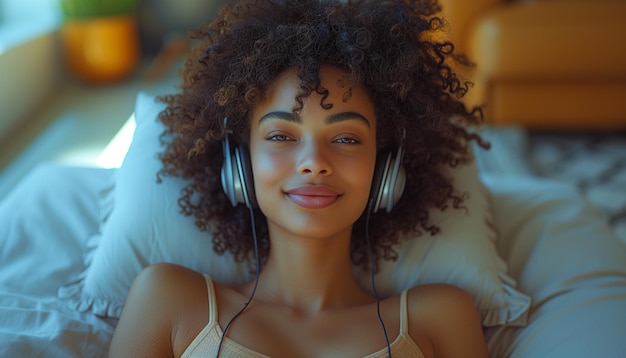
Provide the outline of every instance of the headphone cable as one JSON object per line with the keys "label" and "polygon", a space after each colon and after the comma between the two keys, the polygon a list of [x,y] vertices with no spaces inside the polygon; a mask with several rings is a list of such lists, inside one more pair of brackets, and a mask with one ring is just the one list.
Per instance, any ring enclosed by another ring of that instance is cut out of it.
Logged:
{"label": "headphone cable", "polygon": [[[236,313],[229,321],[223,331],[218,348],[216,357],[219,357],[220,352],[227,333],[234,320],[240,316],[250,304],[258,287],[260,272],[259,252],[253,208],[249,207],[254,245],[254,250],[256,263],[255,282],[253,289],[247,301],[244,305],[241,310]],[[373,251],[369,235],[369,226],[372,202],[368,206],[366,217],[366,221],[365,236],[368,248],[368,252],[370,260],[371,270],[371,283],[372,289],[376,302],[378,319],[381,325],[384,335],[387,347],[388,357],[392,357],[389,339],[385,324],[380,311],[380,297],[377,291],[375,283],[375,265]]]}
{"label": "headphone cable", "polygon": [[253,289],[248,299],[244,304],[241,310],[236,313],[229,321],[223,331],[218,347],[217,351],[216,358],[219,357],[220,352],[224,341],[228,331],[230,327],[234,320],[238,317],[244,312],[251,302],[254,296],[258,286],[260,273],[260,269],[259,252],[254,215],[253,209],[250,205],[249,209],[251,221],[253,238],[254,242],[254,251],[256,263],[255,282]]}
{"label": "headphone cable", "polygon": [[365,236],[368,248],[368,252],[370,261],[371,271],[371,282],[372,290],[376,300],[378,318],[382,328],[386,342],[387,348],[388,357],[391,358],[392,357],[389,339],[385,324],[380,311],[380,297],[377,291],[375,283],[375,264],[373,250],[370,239],[369,234],[369,224],[370,220],[371,210],[374,204],[373,198],[367,208],[366,219]]}

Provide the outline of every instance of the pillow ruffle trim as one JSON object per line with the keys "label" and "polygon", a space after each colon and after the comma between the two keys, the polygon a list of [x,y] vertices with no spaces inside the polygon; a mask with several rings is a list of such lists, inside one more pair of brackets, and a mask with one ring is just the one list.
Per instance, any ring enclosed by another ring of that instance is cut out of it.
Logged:
{"label": "pillow ruffle trim", "polygon": [[498,274],[502,282],[504,301],[508,303],[503,307],[499,307],[481,310],[480,313],[482,320],[482,325],[488,327],[504,325],[522,327],[527,325],[530,307],[532,300],[528,295],[522,293],[517,289],[513,288],[515,284],[511,277],[504,274]]}
{"label": "pillow ruffle trim", "polygon": [[[517,287],[517,282],[508,272],[508,265],[502,258],[498,251],[497,256],[498,267],[497,274],[501,284],[501,289],[500,293],[502,301],[507,303],[503,306],[491,308],[480,309],[480,313],[483,326],[488,327],[504,325],[522,327],[527,325],[528,321],[529,312],[532,300],[530,296],[520,291]],[[485,222],[489,230],[489,238],[495,246],[499,238],[492,213],[493,207],[490,200],[484,213]],[[491,196],[484,183],[480,182],[480,189],[486,197]]]}
{"label": "pillow ruffle trim", "polygon": [[[59,287],[57,291],[57,297],[67,303],[70,308],[80,312],[90,312],[102,318],[120,318],[125,301],[121,301],[105,299],[100,297],[94,297],[88,294],[83,291],[85,280],[101,239],[101,232],[90,235],[86,242],[83,258],[83,263],[84,267],[80,274],[71,281]],[[110,183],[104,187],[99,192],[99,220],[100,228],[108,219],[114,208],[114,192],[116,171],[110,177]]]}
{"label": "pillow ruffle trim", "polygon": [[84,282],[86,275],[86,271],[85,271],[79,275],[75,281],[70,282],[59,288],[57,295],[60,299],[65,300],[69,307],[79,312],[90,312],[102,318],[120,318],[125,301],[110,300],[99,297],[94,297],[84,292],[83,293]]}

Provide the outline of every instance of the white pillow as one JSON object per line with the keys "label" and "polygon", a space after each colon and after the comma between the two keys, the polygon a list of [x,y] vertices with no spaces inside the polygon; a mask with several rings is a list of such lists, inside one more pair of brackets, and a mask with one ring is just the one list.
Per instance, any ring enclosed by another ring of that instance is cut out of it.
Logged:
{"label": "white pillow", "polygon": [[[66,298],[80,311],[91,311],[99,315],[119,317],[128,291],[136,275],[147,265],[160,262],[173,262],[210,274],[216,281],[236,283],[250,280],[246,264],[235,264],[230,255],[218,256],[213,251],[209,234],[199,231],[191,218],[180,214],[178,199],[185,182],[178,178],[165,177],[163,183],[156,184],[156,173],[162,166],[156,155],[162,150],[159,137],[165,127],[157,119],[158,114],[164,107],[147,94],[139,94],[135,111],[137,125],[133,141],[122,165],[117,174],[114,199],[116,207],[101,228],[100,243],[92,258],[87,254],[87,269],[76,281],[61,288],[60,295]],[[491,226],[487,194],[479,181],[476,166],[471,165],[453,170],[452,174],[456,179],[457,189],[471,194],[465,204],[469,211],[448,209],[444,212],[431,211],[433,222],[441,227],[441,233],[433,237],[421,237],[405,241],[398,250],[400,260],[383,264],[377,278],[377,287],[384,296],[415,285],[434,282],[447,282],[465,289],[473,295],[486,326],[506,324],[523,325],[526,321],[526,314],[530,301],[529,297],[515,290],[515,281],[508,276],[505,262],[496,253],[495,242],[496,236]],[[359,279],[365,287],[369,287],[367,273],[361,273]]]}
{"label": "white pillow", "polygon": [[500,234],[499,248],[502,255],[509,262],[511,275],[517,278],[520,288],[531,296],[533,301],[527,326],[522,329],[507,327],[495,327],[487,329],[486,334],[491,355],[497,357],[626,357],[626,341],[624,337],[626,330],[626,246],[612,231],[598,210],[571,184],[538,178],[517,178],[492,174],[484,176],[484,182],[491,194],[496,228]]}

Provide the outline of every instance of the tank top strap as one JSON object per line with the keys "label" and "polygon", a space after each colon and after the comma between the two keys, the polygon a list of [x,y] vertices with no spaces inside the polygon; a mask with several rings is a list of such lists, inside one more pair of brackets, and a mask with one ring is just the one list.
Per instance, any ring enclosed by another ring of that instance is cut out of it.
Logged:
{"label": "tank top strap", "polygon": [[404,335],[408,335],[409,324],[408,317],[408,303],[407,305],[408,290],[404,290],[401,292],[400,299],[400,334]]}
{"label": "tank top strap", "polygon": [[204,275],[207,287],[208,304],[209,316],[209,324],[217,322],[218,318],[218,314],[216,301],[215,290],[214,285],[212,279],[208,275]]}

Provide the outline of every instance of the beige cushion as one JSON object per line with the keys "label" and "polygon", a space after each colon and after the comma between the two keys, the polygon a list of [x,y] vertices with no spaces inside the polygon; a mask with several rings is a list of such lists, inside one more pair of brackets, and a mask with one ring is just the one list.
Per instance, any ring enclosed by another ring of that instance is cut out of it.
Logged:
{"label": "beige cushion", "polygon": [[487,77],[491,81],[523,78],[525,80],[548,80],[566,78],[570,80],[612,80],[620,78],[626,81],[626,1],[567,1],[567,5],[560,0],[520,3],[494,7],[482,12],[469,29],[468,55],[478,64],[477,71],[478,77]]}

